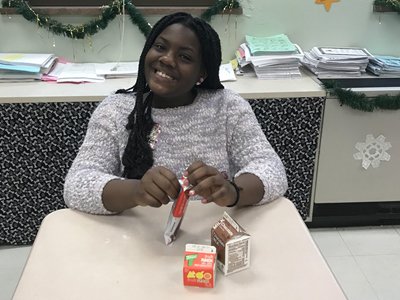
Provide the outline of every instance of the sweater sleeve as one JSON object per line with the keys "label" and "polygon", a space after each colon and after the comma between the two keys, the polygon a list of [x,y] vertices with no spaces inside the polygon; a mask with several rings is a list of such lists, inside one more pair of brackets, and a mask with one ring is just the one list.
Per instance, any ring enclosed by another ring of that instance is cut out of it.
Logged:
{"label": "sweater sleeve", "polygon": [[232,162],[237,171],[235,177],[245,173],[250,173],[256,175],[262,182],[264,186],[264,194],[262,199],[255,205],[260,205],[283,196],[287,189],[287,179],[285,169],[281,160],[268,141],[259,124],[249,103],[238,95],[235,95],[233,105],[229,108],[230,114],[228,121],[228,128],[231,128],[230,137],[229,150]]}
{"label": "sweater sleeve", "polygon": [[64,187],[64,201],[68,207],[82,211],[95,214],[112,214],[108,211],[104,208],[102,201],[102,191],[107,182],[113,179],[120,178],[118,175],[121,167],[117,137],[117,132],[115,120],[117,112],[114,102],[115,98],[111,96],[102,101],[93,113],[89,121],[85,138],[73,163],[66,177]]}

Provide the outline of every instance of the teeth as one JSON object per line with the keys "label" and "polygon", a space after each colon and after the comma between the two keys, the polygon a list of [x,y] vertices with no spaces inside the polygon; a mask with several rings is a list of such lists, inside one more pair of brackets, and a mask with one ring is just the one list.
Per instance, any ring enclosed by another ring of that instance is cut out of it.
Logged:
{"label": "teeth", "polygon": [[164,78],[171,79],[171,80],[174,79],[170,76],[160,71],[155,72],[160,76]]}

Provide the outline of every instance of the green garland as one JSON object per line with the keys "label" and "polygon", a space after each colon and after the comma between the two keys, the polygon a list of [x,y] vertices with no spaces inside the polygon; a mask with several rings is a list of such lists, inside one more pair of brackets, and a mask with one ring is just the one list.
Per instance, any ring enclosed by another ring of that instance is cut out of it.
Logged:
{"label": "green garland", "polygon": [[240,5],[238,1],[234,0],[225,0],[223,1],[219,0],[215,2],[213,6],[209,7],[200,17],[206,21],[209,22],[211,21],[211,17],[222,12],[225,13],[227,10],[228,14],[230,10],[235,9],[240,7]]}
{"label": "green garland", "polygon": [[[25,0],[2,0],[2,6],[9,8],[16,8],[17,12],[23,16],[28,21],[34,22],[40,27],[44,28],[57,35],[62,35],[69,38],[80,39],[96,34],[100,30],[105,29],[108,25],[117,15],[122,13],[123,0],[115,0],[109,5],[102,7],[103,10],[101,16],[85,24],[79,25],[63,24],[47,16],[36,13]],[[141,12],[133,5],[131,0],[125,0],[125,8],[133,24],[137,25],[140,30],[146,37],[151,30],[151,26],[147,21]],[[201,18],[209,22],[213,16],[222,12],[229,11],[232,9],[240,7],[238,0],[216,0],[213,6],[209,7],[201,16]]]}
{"label": "green garland", "polygon": [[329,93],[337,97],[341,105],[346,105],[354,109],[355,109],[367,112],[371,112],[377,109],[396,110],[400,109],[400,94],[393,96],[386,95],[381,95],[374,97],[368,97],[363,93],[358,93],[354,92],[349,89],[345,89],[341,88],[335,80],[324,80],[323,83],[324,87],[329,91]]}
{"label": "green garland", "polygon": [[375,6],[379,6],[388,8],[397,12],[400,13],[400,0],[375,0],[374,3]]}

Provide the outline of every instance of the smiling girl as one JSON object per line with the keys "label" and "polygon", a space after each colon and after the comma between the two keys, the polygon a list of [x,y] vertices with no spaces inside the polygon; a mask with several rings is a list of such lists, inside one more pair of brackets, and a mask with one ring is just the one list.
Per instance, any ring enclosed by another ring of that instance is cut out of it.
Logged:
{"label": "smiling girl", "polygon": [[139,62],[139,70],[136,84],[129,89],[118,91],[101,102],[90,119],[85,139],[66,177],[64,192],[64,200],[69,207],[90,213],[103,214],[119,212],[137,206],[147,206],[158,207],[177,197],[180,187],[178,180],[183,173],[193,187],[189,194],[206,204],[212,202],[220,206],[240,206],[262,204],[282,196],[287,188],[286,174],[281,161],[265,137],[249,104],[235,92],[225,89],[220,82],[218,73],[221,60],[221,49],[219,37],[209,24],[186,13],[176,13],[164,17],[155,24],[145,43]]}

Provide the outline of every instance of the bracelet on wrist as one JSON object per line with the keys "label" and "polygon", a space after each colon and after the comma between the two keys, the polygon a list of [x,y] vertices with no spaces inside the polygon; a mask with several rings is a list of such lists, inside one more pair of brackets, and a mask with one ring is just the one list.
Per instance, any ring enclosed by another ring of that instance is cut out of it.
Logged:
{"label": "bracelet on wrist", "polygon": [[236,197],[234,203],[233,203],[229,205],[226,206],[229,207],[233,207],[237,205],[240,199],[240,190],[241,190],[243,189],[238,186],[237,185],[233,180],[229,180],[228,182],[235,188],[236,193]]}

